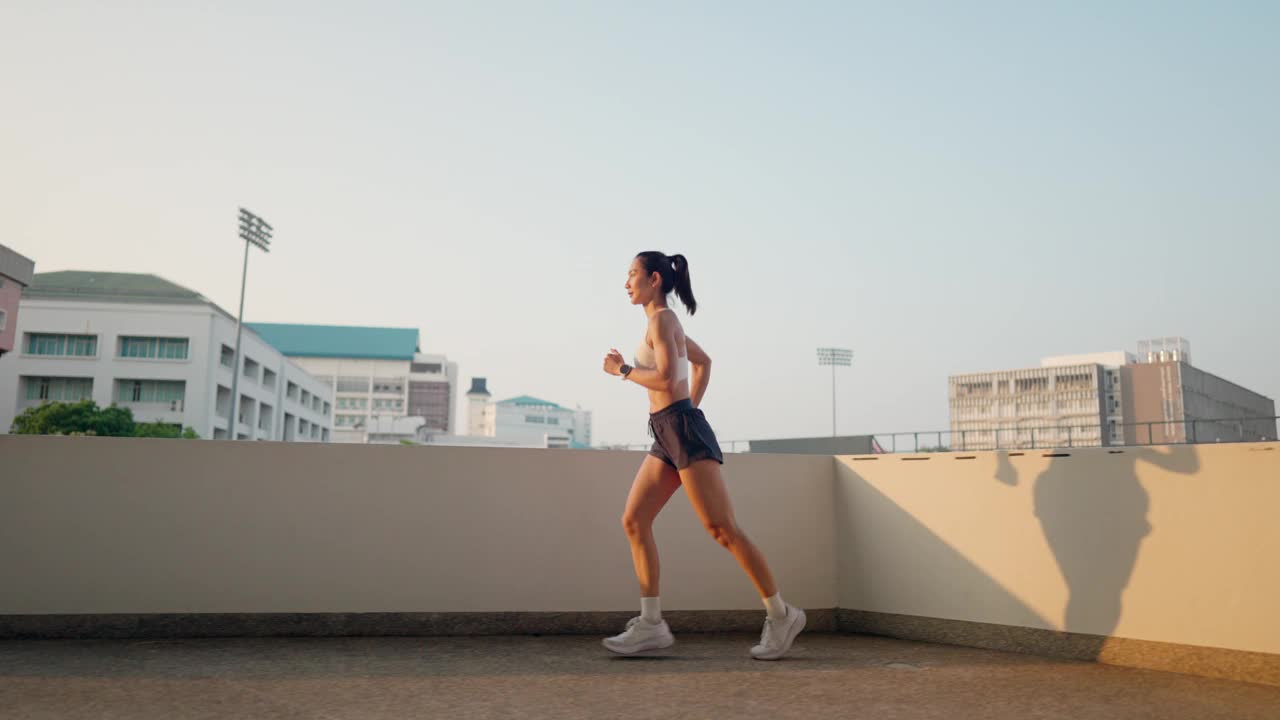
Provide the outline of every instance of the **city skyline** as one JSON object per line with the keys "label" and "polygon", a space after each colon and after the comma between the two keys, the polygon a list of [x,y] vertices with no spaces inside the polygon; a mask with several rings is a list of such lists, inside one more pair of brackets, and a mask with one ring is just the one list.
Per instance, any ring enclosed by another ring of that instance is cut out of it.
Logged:
{"label": "city skyline", "polygon": [[36,261],[36,273],[73,270],[151,273],[198,291],[225,308],[236,307],[243,247],[235,235],[235,209],[248,206],[275,226],[272,253],[250,259],[245,321],[420,328],[423,350],[458,362],[461,385],[484,376],[507,397],[526,394],[593,410],[595,444],[643,442],[647,407],[644,391],[599,371],[609,347],[634,348],[644,321],[622,292],[627,263],[638,250],[686,254],[700,311],[680,320],[716,361],[704,409],[722,439],[822,436],[831,430],[830,376],[812,357],[819,346],[852,347],[855,361],[837,380],[841,434],[946,429],[948,375],[1034,365],[1041,356],[1132,348],[1140,338],[1179,334],[1196,344],[1196,365],[1274,399],[1280,395],[1280,333],[1268,329],[1280,259],[1280,102],[1264,89],[1279,61],[1280,8],[1262,3],[1215,7],[1168,4],[1092,10],[1072,6],[936,5],[926,18],[904,8],[830,4],[782,10],[759,5],[623,8],[585,4],[507,5],[499,14],[466,6],[383,5],[359,12],[309,8],[111,10],[10,5],[0,15],[11,36],[0,47],[11,110],[0,121],[0,215],[8,221],[3,244]]}

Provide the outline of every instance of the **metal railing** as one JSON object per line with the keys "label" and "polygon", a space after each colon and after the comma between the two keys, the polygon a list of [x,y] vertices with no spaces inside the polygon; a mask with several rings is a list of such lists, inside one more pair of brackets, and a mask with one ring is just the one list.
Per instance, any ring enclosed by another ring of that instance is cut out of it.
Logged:
{"label": "metal railing", "polygon": [[[871,434],[874,451],[878,453],[914,453],[1016,449],[1050,449],[1055,448],[1144,446],[1148,445],[1276,441],[1278,416],[1272,416],[1122,423],[1114,425],[1097,425],[1020,426],[1001,429],[921,431]],[[723,452],[749,452],[751,440],[719,440]],[[610,445],[607,449],[646,450],[652,445],[651,441],[638,444]]]}
{"label": "metal railing", "polygon": [[873,434],[874,444],[879,453],[909,453],[1015,449],[1145,446],[1149,445],[1276,441],[1278,416],[1138,422],[1102,425],[1017,426],[997,429],[887,433]]}

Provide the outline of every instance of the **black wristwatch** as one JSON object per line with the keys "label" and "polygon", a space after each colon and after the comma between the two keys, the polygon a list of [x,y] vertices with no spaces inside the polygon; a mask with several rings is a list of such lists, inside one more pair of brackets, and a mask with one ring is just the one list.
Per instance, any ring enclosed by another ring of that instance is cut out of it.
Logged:
{"label": "black wristwatch", "polygon": [[620,373],[621,377],[625,380],[630,372],[635,368],[625,363],[620,366]]}

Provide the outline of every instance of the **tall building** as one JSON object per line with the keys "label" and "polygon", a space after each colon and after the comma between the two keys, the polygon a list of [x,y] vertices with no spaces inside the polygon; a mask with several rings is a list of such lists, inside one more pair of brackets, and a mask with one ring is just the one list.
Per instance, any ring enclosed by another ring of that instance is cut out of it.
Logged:
{"label": "tall building", "polygon": [[490,401],[485,378],[472,378],[472,390],[468,392],[469,436],[475,438],[488,438],[529,447],[566,448],[589,448],[591,444],[591,410],[565,408],[555,403],[528,396],[520,396],[497,402]]}
{"label": "tall building", "polygon": [[[425,422],[415,426],[418,432],[428,434],[448,434],[455,428],[455,403],[458,368],[443,355],[421,353],[418,329],[264,323],[246,323],[282,353],[334,388],[335,398],[334,440],[338,442],[367,443],[378,440],[377,435],[400,435],[405,424],[396,418],[421,417]],[[398,428],[390,433],[375,432],[375,425]]]}
{"label": "tall building", "polygon": [[1115,352],[1045,358],[1040,367],[950,376],[948,386],[953,448],[1110,445],[1276,439],[1275,401],[1190,365],[1190,344],[1178,337],[1142,342],[1139,353]]}
{"label": "tall building", "polygon": [[17,317],[23,288],[32,284],[35,262],[0,244],[0,356],[13,350],[15,343]]}
{"label": "tall building", "polygon": [[1124,368],[1126,402],[1130,410],[1124,432],[1125,444],[1277,440],[1275,401],[1192,365],[1188,354],[1164,350],[1142,352],[1139,363]]}
{"label": "tall building", "polygon": [[487,436],[486,428],[490,425],[489,412],[491,405],[490,400],[491,396],[486,386],[486,378],[473,377],[471,387],[466,395],[468,403],[468,436]]}
{"label": "tall building", "polygon": [[331,429],[332,391],[246,328],[242,336],[239,421],[233,430],[229,421],[236,327],[235,318],[199,293],[153,275],[72,271],[36,274],[23,295],[17,329],[18,349],[0,364],[0,431],[7,432],[17,414],[42,402],[92,399],[102,408],[114,404],[130,409],[137,420],[193,428],[202,438],[301,441],[329,441]]}

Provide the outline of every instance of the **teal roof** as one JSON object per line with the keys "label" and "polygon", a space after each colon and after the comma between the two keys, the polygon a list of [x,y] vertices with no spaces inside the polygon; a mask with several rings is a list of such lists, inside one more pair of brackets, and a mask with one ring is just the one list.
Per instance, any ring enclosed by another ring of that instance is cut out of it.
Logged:
{"label": "teal roof", "polygon": [[287,357],[315,357],[412,360],[419,347],[419,330],[410,328],[390,328],[263,323],[245,323],[245,325]]}
{"label": "teal roof", "polygon": [[505,405],[528,406],[547,406],[555,408],[562,408],[558,404],[525,395],[502,401],[496,404]]}

